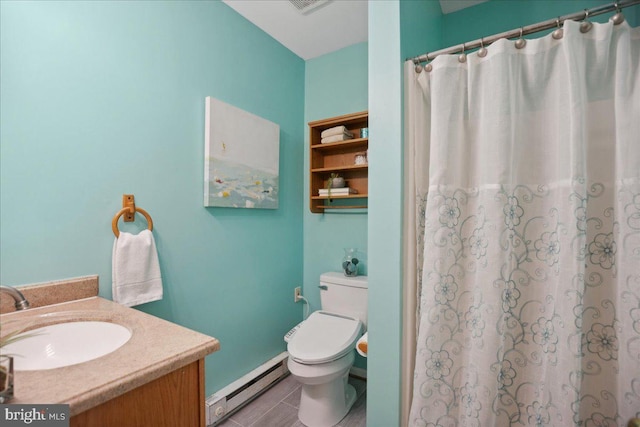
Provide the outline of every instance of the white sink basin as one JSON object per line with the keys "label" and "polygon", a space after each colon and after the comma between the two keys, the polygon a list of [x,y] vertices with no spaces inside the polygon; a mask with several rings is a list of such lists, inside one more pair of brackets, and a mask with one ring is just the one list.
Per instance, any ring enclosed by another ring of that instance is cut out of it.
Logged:
{"label": "white sink basin", "polygon": [[3,354],[14,356],[14,369],[22,371],[51,369],[78,364],[92,360],[115,351],[127,342],[131,336],[129,329],[115,323],[100,321],[80,321],[59,323],[27,331],[28,334],[38,334],[5,346],[2,350]]}

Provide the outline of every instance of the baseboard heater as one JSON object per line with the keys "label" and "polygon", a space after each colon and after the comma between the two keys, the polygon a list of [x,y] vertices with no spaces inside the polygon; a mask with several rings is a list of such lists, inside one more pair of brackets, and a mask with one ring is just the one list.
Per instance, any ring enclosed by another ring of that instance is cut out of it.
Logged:
{"label": "baseboard heater", "polygon": [[283,352],[237,380],[210,396],[206,401],[206,422],[207,426],[216,426],[233,412],[265,390],[271,385],[288,374],[287,362],[288,352]]}

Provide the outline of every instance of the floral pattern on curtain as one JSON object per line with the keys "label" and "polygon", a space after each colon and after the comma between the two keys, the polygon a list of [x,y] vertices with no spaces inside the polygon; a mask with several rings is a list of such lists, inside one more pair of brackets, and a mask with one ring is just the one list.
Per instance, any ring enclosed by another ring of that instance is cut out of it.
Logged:
{"label": "floral pattern on curtain", "polygon": [[517,50],[510,41],[502,40],[490,47],[486,59],[471,55],[465,65],[449,55],[434,60],[432,72],[409,76],[423,96],[416,99],[430,103],[426,141],[415,141],[429,146],[428,182],[417,186],[416,209],[422,212],[424,235],[417,240],[424,243],[415,375],[409,426],[621,426],[640,413],[640,32],[626,25],[596,24],[589,34],[581,34],[578,23],[566,22],[564,40],[554,40],[549,36],[528,42],[526,49]]}

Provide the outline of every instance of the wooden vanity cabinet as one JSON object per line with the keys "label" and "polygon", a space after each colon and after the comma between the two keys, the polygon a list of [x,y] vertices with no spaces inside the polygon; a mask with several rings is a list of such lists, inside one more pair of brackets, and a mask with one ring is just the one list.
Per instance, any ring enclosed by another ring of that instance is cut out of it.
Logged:
{"label": "wooden vanity cabinet", "polygon": [[206,423],[205,415],[204,360],[200,359],[102,404],[72,417],[70,421],[70,427],[138,427],[142,426],[165,427],[205,427]]}

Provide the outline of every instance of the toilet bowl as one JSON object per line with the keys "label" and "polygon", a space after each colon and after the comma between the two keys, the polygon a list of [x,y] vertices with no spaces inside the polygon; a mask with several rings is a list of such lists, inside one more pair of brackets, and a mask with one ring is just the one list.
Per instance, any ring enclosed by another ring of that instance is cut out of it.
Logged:
{"label": "toilet bowl", "polygon": [[356,341],[362,334],[362,324],[359,319],[340,314],[323,311],[318,311],[311,314],[307,320],[303,322],[288,344],[289,357],[288,364],[289,371],[302,385],[301,398],[298,417],[307,427],[331,427],[338,423],[349,411],[356,399],[356,392],[353,386],[347,383],[349,371],[355,359],[354,353]]}
{"label": "toilet bowl", "polygon": [[298,416],[299,420],[307,427],[329,427],[334,426],[346,416],[356,399],[356,389],[347,382],[349,372],[354,360],[354,353],[350,352],[338,360],[320,365],[306,365],[296,362],[290,358],[287,363],[290,372],[302,385]]}
{"label": "toilet bowl", "polygon": [[336,425],[349,411],[356,399],[356,392],[353,386],[348,383],[348,375],[355,358],[354,354],[356,342],[366,329],[368,284],[366,276],[345,277],[343,273],[329,272],[320,276],[320,296],[322,309],[313,313],[304,321],[285,336],[289,355],[288,366],[290,372],[302,385],[301,398],[298,415],[299,420],[307,427],[330,427]]}

